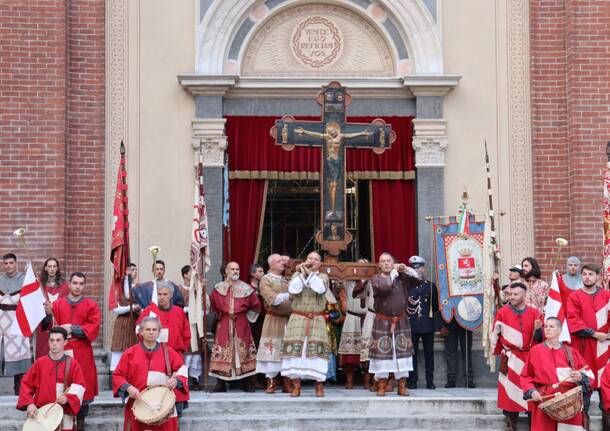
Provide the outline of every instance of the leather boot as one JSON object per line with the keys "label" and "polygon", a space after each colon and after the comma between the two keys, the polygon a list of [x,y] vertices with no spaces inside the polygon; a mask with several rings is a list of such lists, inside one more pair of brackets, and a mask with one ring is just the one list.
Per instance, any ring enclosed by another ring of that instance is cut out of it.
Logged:
{"label": "leather boot", "polygon": [[380,379],[378,380],[377,381],[377,396],[385,396],[386,388],[387,383],[388,379]]}
{"label": "leather boot", "polygon": [[371,385],[371,376],[368,372],[364,372],[363,377],[363,388],[366,389],[370,389]]}
{"label": "leather boot", "polygon": [[265,391],[265,393],[269,394],[273,394],[275,391],[275,379],[273,378],[267,378],[267,383]]}
{"label": "leather boot", "polygon": [[354,368],[351,366],[346,366],[344,369],[346,379],[345,388],[346,389],[353,389],[354,385]]}
{"label": "leather boot", "polygon": [[216,393],[223,392],[227,392],[226,382],[220,379],[217,379],[217,381],[213,389],[212,388],[212,392]]}
{"label": "leather boot", "polygon": [[282,377],[282,392],[285,393],[291,393],[293,389],[291,383],[290,379],[287,377]]}
{"label": "leather boot", "polygon": [[602,431],[610,431],[610,413],[606,412],[602,412]]}
{"label": "leather boot", "polygon": [[505,423],[506,427],[505,428],[506,431],[516,431],[516,424],[518,416],[518,414],[514,414],[513,412],[504,412],[505,418]]}
{"label": "leather boot", "polygon": [[316,382],[315,387],[315,396],[318,397],[324,397],[324,383],[322,382]]}
{"label": "leather boot", "polygon": [[392,392],[393,390],[395,379],[393,375],[391,375],[386,381],[385,391],[388,392]]}
{"label": "leather boot", "polygon": [[398,379],[398,388],[396,391],[397,394],[403,397],[408,397],[409,395],[409,391],[407,388],[407,379],[408,378],[404,377],[400,379]]}
{"label": "leather boot", "polygon": [[78,431],[84,431],[85,429],[85,419],[86,418],[77,416],[77,420],[76,429]]}
{"label": "leather boot", "polygon": [[291,393],[291,397],[300,397],[301,391],[301,380],[297,378],[298,379],[292,379],[292,385],[293,389]]}

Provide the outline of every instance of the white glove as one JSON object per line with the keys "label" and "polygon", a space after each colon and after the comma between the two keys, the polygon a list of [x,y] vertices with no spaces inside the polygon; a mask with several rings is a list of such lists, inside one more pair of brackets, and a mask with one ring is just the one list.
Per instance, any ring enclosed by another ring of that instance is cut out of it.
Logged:
{"label": "white glove", "polygon": [[271,304],[275,306],[283,303],[284,302],[289,300],[289,293],[279,293]]}

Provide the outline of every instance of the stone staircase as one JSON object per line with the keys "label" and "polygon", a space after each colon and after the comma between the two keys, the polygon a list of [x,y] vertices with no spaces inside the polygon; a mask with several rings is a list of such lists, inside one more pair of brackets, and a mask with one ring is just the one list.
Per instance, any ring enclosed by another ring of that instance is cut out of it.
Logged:
{"label": "stone staircase", "polygon": [[[180,429],[185,431],[204,430],[301,430],[330,431],[350,429],[365,430],[396,430],[413,429],[425,431],[439,430],[456,431],[470,431],[503,430],[503,416],[495,405],[495,389],[461,389],[413,390],[410,397],[398,397],[394,394],[381,398],[369,392],[359,389],[349,391],[335,387],[326,389],[326,398],[314,398],[312,386],[305,386],[302,397],[295,399],[283,394],[267,395],[263,393],[246,394],[237,391],[221,394],[193,393],[189,406],[180,421]],[[119,401],[112,398],[109,392],[103,392],[92,406],[87,431],[122,431],[123,411]],[[0,400],[0,428],[4,431],[19,431],[23,424],[25,414],[14,409],[16,397],[2,396]],[[592,416],[592,430],[601,430],[600,416]],[[598,414],[597,404],[595,400],[591,407],[592,414]],[[520,429],[527,430],[527,424],[523,417]]]}

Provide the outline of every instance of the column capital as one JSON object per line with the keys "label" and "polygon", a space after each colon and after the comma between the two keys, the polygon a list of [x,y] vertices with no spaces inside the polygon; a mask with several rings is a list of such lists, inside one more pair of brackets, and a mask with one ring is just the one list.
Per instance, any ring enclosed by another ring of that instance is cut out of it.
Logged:
{"label": "column capital", "polygon": [[446,126],[446,120],[442,119],[416,119],[412,121],[414,126],[413,146],[416,158],[415,162],[416,168],[427,167],[445,167],[445,155],[448,144],[448,140]]}
{"label": "column capital", "polygon": [[225,134],[225,127],[226,119],[222,118],[218,119],[192,119],[192,133],[191,143],[193,150],[197,153],[201,146],[203,156],[203,160],[204,166],[224,166],[224,153],[227,147],[227,138]]}

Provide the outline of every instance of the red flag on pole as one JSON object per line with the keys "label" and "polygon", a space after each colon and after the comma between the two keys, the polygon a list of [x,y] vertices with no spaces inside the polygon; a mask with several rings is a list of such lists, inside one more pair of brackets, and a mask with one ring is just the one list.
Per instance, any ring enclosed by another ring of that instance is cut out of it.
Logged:
{"label": "red flag on pole", "polygon": [[129,233],[127,185],[125,163],[125,146],[121,141],[120,151],[121,155],[117,178],[117,183],[114,203],[113,222],[110,259],[113,266],[113,275],[109,295],[109,309],[112,310],[118,306],[117,298],[121,293],[123,286],[125,274],[130,260]]}
{"label": "red flag on pole", "polygon": [[607,168],[604,180],[604,200],[603,204],[604,228],[604,242],[603,255],[604,277],[604,282],[607,287],[610,280],[610,141],[609,141],[606,149],[608,161],[607,162]]}

